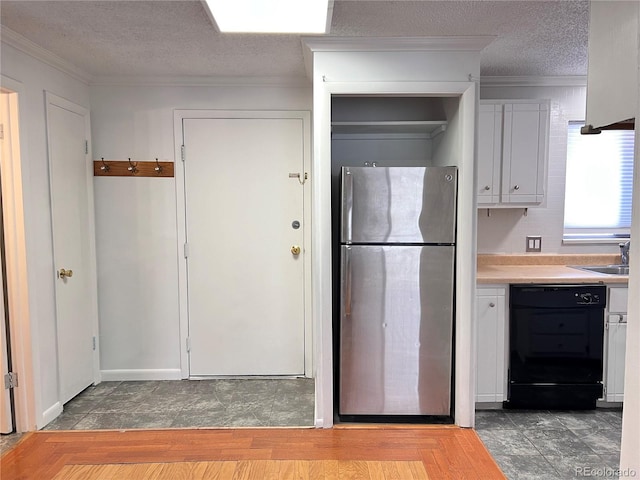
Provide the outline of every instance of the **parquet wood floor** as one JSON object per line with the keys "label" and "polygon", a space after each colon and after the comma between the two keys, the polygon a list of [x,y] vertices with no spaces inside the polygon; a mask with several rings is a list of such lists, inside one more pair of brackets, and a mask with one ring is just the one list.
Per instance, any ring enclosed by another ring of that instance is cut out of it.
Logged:
{"label": "parquet wood floor", "polygon": [[[430,428],[304,429],[297,428],[166,430],[153,430],[38,432],[29,433],[0,459],[0,479],[5,480],[70,480],[80,478],[87,480],[154,478],[164,477],[109,476],[109,470],[102,471],[100,465],[122,467],[125,475],[135,475],[140,469],[174,469],[174,480],[186,479],[202,480],[207,477],[189,476],[189,469],[226,468],[224,476],[210,477],[228,480],[253,478],[242,475],[255,469],[279,466],[278,479],[312,479],[310,471],[322,465],[323,472],[331,473],[334,467],[338,466],[338,477],[326,475],[325,478],[351,479],[410,480],[402,471],[416,462],[422,464],[429,480],[506,479],[474,431],[450,426]],[[363,477],[364,465],[368,472],[376,471],[376,461],[385,475]],[[98,472],[99,476],[85,476],[91,471]]]}
{"label": "parquet wood floor", "polygon": [[245,460],[237,461],[156,463],[138,464],[75,465],[63,467],[53,480],[115,480],[119,479],[136,480],[221,480],[225,479],[240,480],[332,480],[349,479],[372,480],[390,480],[399,478],[403,480],[429,480],[422,462],[358,461],[316,460],[311,461],[297,460]]}

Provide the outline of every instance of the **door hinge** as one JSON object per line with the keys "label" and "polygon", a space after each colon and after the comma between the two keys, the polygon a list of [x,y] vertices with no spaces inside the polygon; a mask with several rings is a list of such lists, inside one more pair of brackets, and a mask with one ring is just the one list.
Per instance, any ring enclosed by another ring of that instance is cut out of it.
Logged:
{"label": "door hinge", "polygon": [[189,352],[191,351],[191,342],[190,337],[187,337],[186,342],[186,351]]}
{"label": "door hinge", "polygon": [[609,328],[609,319],[606,319],[605,322],[605,330],[608,330]]}
{"label": "door hinge", "polygon": [[181,158],[182,162],[185,162],[185,145],[182,145],[181,148]]}
{"label": "door hinge", "polygon": [[89,154],[88,141],[89,140],[85,140],[85,154]]}
{"label": "door hinge", "polygon": [[605,386],[603,386],[603,398],[607,399],[606,398],[607,392],[607,387]]}
{"label": "door hinge", "polygon": [[96,338],[97,337],[93,336],[92,341],[92,345],[94,352],[96,349]]}
{"label": "door hinge", "polygon": [[0,124],[0,140],[3,140],[4,138],[4,124]]}
{"label": "door hinge", "polygon": [[4,377],[5,389],[12,389],[18,387],[18,377],[17,373],[12,372],[8,372]]}
{"label": "door hinge", "polygon": [[184,244],[184,258],[188,258],[189,254],[189,245],[186,241]]}

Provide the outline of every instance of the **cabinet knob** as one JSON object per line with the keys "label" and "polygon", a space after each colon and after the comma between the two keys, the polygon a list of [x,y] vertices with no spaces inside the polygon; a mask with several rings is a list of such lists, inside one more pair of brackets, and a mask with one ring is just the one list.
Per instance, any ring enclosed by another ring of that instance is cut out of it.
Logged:
{"label": "cabinet knob", "polygon": [[485,191],[487,191],[491,189],[490,186],[486,185],[484,188]]}
{"label": "cabinet knob", "polygon": [[515,189],[513,190],[519,190],[520,186],[519,188],[519,185],[516,184],[513,188]]}
{"label": "cabinet knob", "polygon": [[490,304],[489,302],[489,306],[492,308],[495,307],[495,303],[491,302]]}

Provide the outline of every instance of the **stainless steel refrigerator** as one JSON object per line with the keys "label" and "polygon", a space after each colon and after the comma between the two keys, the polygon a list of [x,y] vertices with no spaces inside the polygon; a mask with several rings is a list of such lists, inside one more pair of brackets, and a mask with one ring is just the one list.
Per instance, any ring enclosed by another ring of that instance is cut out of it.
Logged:
{"label": "stainless steel refrigerator", "polygon": [[341,173],[341,276],[339,360],[339,414],[347,415],[451,415],[451,406],[455,239],[456,225],[457,169],[453,167],[343,167]]}

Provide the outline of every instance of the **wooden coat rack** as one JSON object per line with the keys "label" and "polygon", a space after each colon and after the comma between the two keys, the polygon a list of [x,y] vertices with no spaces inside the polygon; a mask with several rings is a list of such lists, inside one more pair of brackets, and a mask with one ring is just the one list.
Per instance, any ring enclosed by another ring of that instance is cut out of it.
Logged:
{"label": "wooden coat rack", "polygon": [[156,159],[153,161],[133,161],[129,158],[128,160],[102,160],[94,160],[93,164],[94,168],[94,176],[113,176],[136,177],[174,177],[174,162],[160,161]]}

